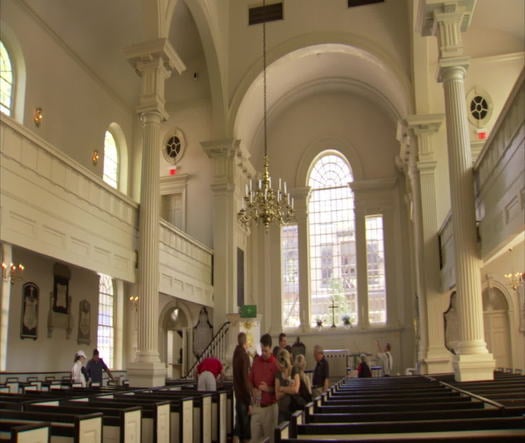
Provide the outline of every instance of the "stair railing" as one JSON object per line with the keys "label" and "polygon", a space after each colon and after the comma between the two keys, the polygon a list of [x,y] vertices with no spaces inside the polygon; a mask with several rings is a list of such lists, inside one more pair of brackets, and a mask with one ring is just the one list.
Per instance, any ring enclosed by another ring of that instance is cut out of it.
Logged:
{"label": "stair railing", "polygon": [[190,368],[186,373],[183,378],[194,378],[194,372],[199,363],[206,358],[212,356],[217,358],[224,362],[226,361],[226,354],[228,347],[228,335],[230,324],[229,320],[221,325],[221,326],[217,332]]}

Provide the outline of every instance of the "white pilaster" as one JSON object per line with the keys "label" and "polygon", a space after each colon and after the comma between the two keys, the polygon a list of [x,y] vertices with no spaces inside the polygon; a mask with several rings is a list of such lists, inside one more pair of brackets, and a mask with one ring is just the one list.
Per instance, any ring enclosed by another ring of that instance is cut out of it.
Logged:
{"label": "white pilaster", "polygon": [[305,187],[301,188],[294,188],[293,192],[295,207],[295,215],[298,231],[299,268],[299,283],[300,327],[302,332],[307,332],[310,328],[310,298],[308,294],[310,294],[310,277],[308,245],[309,230],[308,225],[308,203],[310,192],[310,187]]}
{"label": "white pilaster", "polygon": [[426,18],[425,23],[433,22],[432,33],[437,36],[440,50],[439,70],[439,81],[443,82],[444,91],[447,128],[447,141],[451,197],[451,214],[455,245],[457,306],[459,318],[459,341],[453,361],[456,381],[492,379],[495,363],[492,355],[488,352],[484,338],[480,267],[477,244],[475,220],[475,206],[472,166],[464,85],[464,80],[468,64],[468,58],[462,56],[461,32],[467,29],[476,2],[464,0],[438,2],[427,0],[423,4],[423,13]]}
{"label": "white pilaster", "polygon": [[411,115],[406,118],[406,124],[408,129],[417,142],[417,146],[410,150],[410,155],[408,163],[408,171],[414,196],[414,219],[416,258],[416,264],[419,268],[418,305],[420,322],[420,340],[418,350],[418,357],[421,373],[437,373],[450,371],[451,355],[444,345],[444,331],[442,317],[435,313],[441,311],[441,298],[439,278],[439,252],[435,234],[437,230],[435,171],[436,163],[432,146],[432,137],[439,129],[445,116],[439,114],[428,114],[426,115]]}
{"label": "white pilaster", "polygon": [[[214,177],[211,185],[213,193],[213,239],[215,251],[220,251],[214,258],[214,313],[213,318],[215,327],[219,327],[226,320],[227,315],[237,311],[237,247],[238,243],[236,233],[239,228],[236,215],[239,208],[235,199],[241,200],[241,195],[236,195],[236,189],[240,192],[240,184],[236,187],[236,182],[239,175],[239,167],[243,164],[238,140],[227,139],[202,142],[201,147],[212,161]],[[245,251],[245,261],[247,257],[247,251]]]}
{"label": "white pilaster", "polygon": [[161,148],[160,123],[168,117],[164,108],[164,82],[171,74],[173,68],[177,68],[180,72],[184,67],[167,40],[159,39],[128,48],[126,52],[129,60],[142,80],[142,88],[137,111],[143,125],[143,146],[140,201],[138,267],[137,283],[139,300],[138,305],[138,347],[135,361],[128,366],[128,377],[132,386],[152,386],[165,385],[166,366],[160,362],[158,347],[159,293],[159,254],[160,192],[160,161],[159,152]]}
{"label": "white pilaster", "polygon": [[[12,287],[10,279],[4,279],[0,277],[1,292],[0,293],[0,371],[6,371],[7,365],[8,340],[9,320],[9,314],[11,291]],[[1,247],[1,261],[8,265],[13,262],[12,255],[12,247],[9,243],[0,243]]]}

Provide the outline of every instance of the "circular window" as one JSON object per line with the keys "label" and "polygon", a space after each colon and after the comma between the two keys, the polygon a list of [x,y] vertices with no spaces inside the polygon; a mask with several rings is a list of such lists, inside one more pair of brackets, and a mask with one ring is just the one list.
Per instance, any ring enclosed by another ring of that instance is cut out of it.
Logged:
{"label": "circular window", "polygon": [[468,115],[469,121],[476,129],[488,127],[488,124],[492,114],[493,103],[489,95],[484,91],[477,87],[475,87],[468,93],[467,97]]}
{"label": "circular window", "polygon": [[487,116],[488,112],[488,104],[486,99],[481,96],[477,96],[472,99],[470,106],[470,110],[472,115],[474,119],[479,120],[483,120]]}
{"label": "circular window", "polygon": [[183,135],[181,131],[177,129],[169,134],[165,142],[163,149],[163,156],[167,162],[174,165],[178,163],[182,157],[184,153],[186,143]]}

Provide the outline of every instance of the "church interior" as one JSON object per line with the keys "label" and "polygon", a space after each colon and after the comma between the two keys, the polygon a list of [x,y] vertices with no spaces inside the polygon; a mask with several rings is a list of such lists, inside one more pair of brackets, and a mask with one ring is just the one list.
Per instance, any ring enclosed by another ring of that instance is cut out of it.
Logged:
{"label": "church interior", "polygon": [[239,329],[251,330],[251,345],[256,347],[260,334],[287,334],[289,344],[304,343],[308,369],[316,364],[310,352],[318,344],[330,353],[334,376],[345,375],[356,354],[376,355],[378,345],[391,344],[394,374],[452,374],[456,381],[490,380],[498,368],[518,374],[525,370],[525,9],[524,0],[328,0],[123,0],[78,2],[67,0],[0,0],[0,237],[2,268],[0,303],[0,384],[8,374],[69,372],[77,349],[90,354],[96,347],[114,374],[137,386],[159,386],[190,373],[198,357],[211,346],[228,367]]}

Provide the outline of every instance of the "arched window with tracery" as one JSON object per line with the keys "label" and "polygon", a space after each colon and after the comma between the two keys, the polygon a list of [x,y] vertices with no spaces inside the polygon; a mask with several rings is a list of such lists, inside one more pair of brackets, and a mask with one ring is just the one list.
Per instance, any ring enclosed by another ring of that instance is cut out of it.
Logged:
{"label": "arched window with tracery", "polygon": [[320,319],[325,325],[333,322],[340,325],[342,317],[348,316],[352,324],[356,324],[358,316],[356,241],[354,206],[354,194],[348,184],[354,180],[350,165],[344,157],[333,151],[327,151],[316,159],[311,167],[307,182],[311,190],[308,205],[310,289],[310,325],[315,326]]}
{"label": "arched window with tracery", "polygon": [[118,147],[115,138],[111,132],[108,129],[105,133],[104,146],[104,159],[103,180],[111,186],[116,189],[118,188],[119,172],[119,156]]}
{"label": "arched window with tracery", "polygon": [[13,112],[14,78],[13,65],[8,52],[3,42],[0,39],[0,112],[11,117]]}

